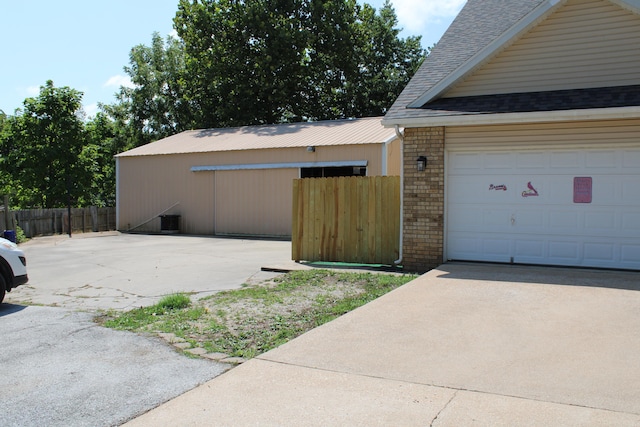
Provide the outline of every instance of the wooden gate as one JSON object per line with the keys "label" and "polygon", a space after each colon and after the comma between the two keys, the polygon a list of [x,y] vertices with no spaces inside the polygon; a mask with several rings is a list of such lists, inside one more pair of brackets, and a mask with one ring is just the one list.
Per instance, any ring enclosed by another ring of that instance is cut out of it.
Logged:
{"label": "wooden gate", "polygon": [[400,208],[400,177],[352,177],[301,179],[294,180],[293,188],[292,259],[296,260],[373,264],[391,265],[399,256]]}

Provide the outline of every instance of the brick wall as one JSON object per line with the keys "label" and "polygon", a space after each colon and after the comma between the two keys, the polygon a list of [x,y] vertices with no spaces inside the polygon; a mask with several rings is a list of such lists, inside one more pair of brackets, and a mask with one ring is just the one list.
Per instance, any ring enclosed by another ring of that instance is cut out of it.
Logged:
{"label": "brick wall", "polygon": [[[404,191],[403,260],[402,264],[407,271],[423,272],[436,267],[443,262],[444,217],[444,127],[432,127],[430,128],[405,128],[404,147]],[[426,171],[421,172],[417,170],[416,159],[420,156],[426,156],[428,160]]]}

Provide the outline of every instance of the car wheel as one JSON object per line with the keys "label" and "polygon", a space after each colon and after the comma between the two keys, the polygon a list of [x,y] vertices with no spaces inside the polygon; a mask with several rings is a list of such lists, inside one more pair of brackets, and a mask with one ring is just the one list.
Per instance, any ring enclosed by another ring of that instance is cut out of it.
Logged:
{"label": "car wheel", "polygon": [[4,299],[6,290],[6,282],[4,277],[1,273],[0,276],[0,302],[1,304]]}

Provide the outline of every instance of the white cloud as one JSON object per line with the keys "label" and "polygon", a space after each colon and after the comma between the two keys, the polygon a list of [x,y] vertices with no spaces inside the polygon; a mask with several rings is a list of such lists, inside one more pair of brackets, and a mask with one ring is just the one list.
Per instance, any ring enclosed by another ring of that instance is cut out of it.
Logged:
{"label": "white cloud", "polygon": [[34,97],[39,95],[40,91],[40,87],[38,86],[30,86],[26,88],[26,95],[29,97]]}
{"label": "white cloud", "polygon": [[401,25],[405,31],[414,34],[423,34],[425,29],[431,23],[436,23],[445,18],[451,18],[456,16],[466,2],[466,0],[394,0],[392,3],[396,11],[396,14]]}
{"label": "white cloud", "polygon": [[99,110],[98,103],[95,103],[91,104],[82,106],[87,118],[90,119],[94,117]]}
{"label": "white cloud", "polygon": [[103,87],[116,87],[118,88],[122,86],[130,88],[131,88],[135,87],[131,80],[128,76],[117,75],[109,78],[103,85]]}

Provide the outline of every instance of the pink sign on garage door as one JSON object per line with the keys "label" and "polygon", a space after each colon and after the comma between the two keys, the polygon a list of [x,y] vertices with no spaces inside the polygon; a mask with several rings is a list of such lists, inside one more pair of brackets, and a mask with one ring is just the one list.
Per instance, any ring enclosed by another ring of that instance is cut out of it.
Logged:
{"label": "pink sign on garage door", "polygon": [[574,188],[573,203],[592,203],[592,177],[574,177]]}

